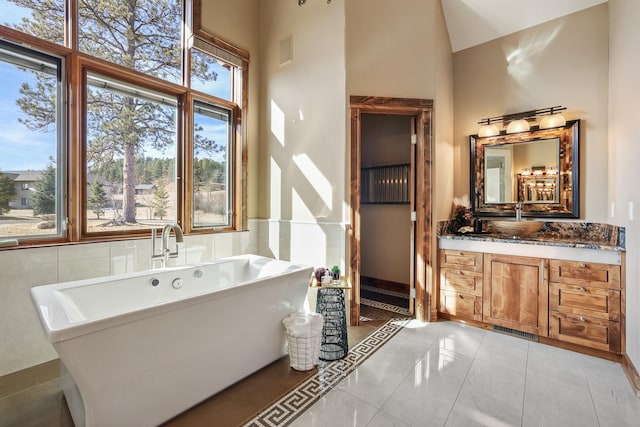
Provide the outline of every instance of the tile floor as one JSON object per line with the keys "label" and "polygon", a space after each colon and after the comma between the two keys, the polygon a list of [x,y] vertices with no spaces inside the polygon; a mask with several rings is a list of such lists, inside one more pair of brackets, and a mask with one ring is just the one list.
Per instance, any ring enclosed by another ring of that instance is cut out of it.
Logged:
{"label": "tile floor", "polygon": [[290,426],[366,426],[370,427],[391,426],[538,426],[579,427],[596,426],[605,427],[640,426],[640,399],[635,396],[619,364],[537,343],[452,322],[424,324],[413,321],[380,349],[294,421]]}
{"label": "tile floor", "polygon": [[[640,426],[640,399],[635,397],[620,366],[612,362],[452,322],[422,323],[413,320],[330,390],[317,387],[319,399],[292,421],[291,426],[366,426],[370,427],[391,426],[507,426],[608,427]],[[281,393],[309,377],[288,368],[285,358],[253,376],[208,400],[170,421],[166,426],[240,426],[256,413],[251,407],[251,394],[268,396],[272,389]],[[72,426],[66,406],[55,383],[51,381],[24,394],[0,401],[0,426]],[[359,340],[377,328],[373,324],[350,330],[350,342]],[[23,416],[7,420],[3,415],[12,412],[20,412]]]}

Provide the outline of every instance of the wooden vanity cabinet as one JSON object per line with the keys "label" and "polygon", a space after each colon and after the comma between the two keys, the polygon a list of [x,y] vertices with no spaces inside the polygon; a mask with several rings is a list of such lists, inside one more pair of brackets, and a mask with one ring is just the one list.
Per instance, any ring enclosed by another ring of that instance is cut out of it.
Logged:
{"label": "wooden vanity cabinet", "polygon": [[482,321],[483,253],[452,250],[440,250],[439,254],[440,274],[439,290],[440,296],[440,304],[439,311],[461,319]]}
{"label": "wooden vanity cabinet", "polygon": [[621,268],[617,265],[551,260],[550,265],[549,317],[550,337],[563,341],[617,353],[621,353]]}
{"label": "wooden vanity cabinet", "polygon": [[548,290],[547,273],[549,261],[545,259],[507,255],[489,254],[484,254],[483,322],[533,334],[540,336],[548,336]]}
{"label": "wooden vanity cabinet", "polygon": [[624,319],[622,269],[620,264],[594,263],[445,249],[439,249],[439,312],[456,319],[477,321],[585,347],[619,354],[623,351]]}

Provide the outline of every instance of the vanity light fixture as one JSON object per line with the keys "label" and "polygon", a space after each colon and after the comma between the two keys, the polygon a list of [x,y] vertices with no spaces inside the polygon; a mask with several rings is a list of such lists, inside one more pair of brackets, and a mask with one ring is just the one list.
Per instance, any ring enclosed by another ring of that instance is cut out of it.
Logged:
{"label": "vanity light fixture", "polygon": [[488,137],[500,135],[501,131],[497,124],[498,122],[502,122],[502,126],[506,126],[505,134],[510,134],[530,131],[532,123],[535,123],[538,116],[542,116],[538,128],[541,129],[548,129],[565,126],[567,121],[559,111],[566,110],[566,107],[558,106],[554,106],[545,108],[493,117],[483,119],[478,122],[481,126],[478,132],[478,137]]}

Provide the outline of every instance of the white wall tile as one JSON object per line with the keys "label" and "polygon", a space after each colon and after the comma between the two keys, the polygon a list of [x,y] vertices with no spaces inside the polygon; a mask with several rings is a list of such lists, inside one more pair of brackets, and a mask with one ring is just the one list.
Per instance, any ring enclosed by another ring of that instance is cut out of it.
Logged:
{"label": "white wall tile", "polygon": [[0,325],[0,376],[53,359],[57,356],[51,345],[46,341],[41,329],[38,316],[30,297],[30,287],[57,282],[57,248],[47,248],[25,249],[5,251],[0,252]]}
{"label": "white wall tile", "polygon": [[63,282],[98,277],[106,276],[110,274],[110,248],[109,243],[93,243],[91,244],[67,245],[59,247],[59,274],[58,281]]}
{"label": "white wall tile", "polygon": [[151,239],[138,239],[136,240],[131,240],[110,242],[110,274],[122,274],[146,270],[151,268]]}

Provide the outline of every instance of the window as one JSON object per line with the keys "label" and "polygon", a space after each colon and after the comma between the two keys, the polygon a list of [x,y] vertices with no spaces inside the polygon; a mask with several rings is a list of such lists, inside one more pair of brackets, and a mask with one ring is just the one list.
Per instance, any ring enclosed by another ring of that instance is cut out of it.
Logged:
{"label": "window", "polygon": [[[198,49],[192,49],[191,83],[191,87],[202,92],[228,101],[232,100],[232,65],[214,57],[214,56]],[[197,43],[203,46],[204,43]]]}
{"label": "window", "polygon": [[90,0],[79,0],[79,30],[78,44],[81,51],[90,55],[175,83],[181,82],[182,0],[168,0],[142,1],[132,0],[111,2]]}
{"label": "window", "polygon": [[232,196],[229,186],[230,180],[229,160],[230,156],[229,149],[232,145],[232,112],[224,109],[196,101],[193,106],[194,116],[193,141],[194,139],[192,178],[192,220],[194,228],[209,227],[225,227],[231,225],[232,216],[231,201]]}
{"label": "window", "polygon": [[19,245],[147,236],[151,228],[177,221],[186,233],[244,229],[247,214],[240,208],[244,200],[243,163],[244,132],[239,131],[245,112],[248,54],[201,29],[198,14],[184,16],[183,10],[200,9],[200,0],[124,0],[117,2],[98,2],[87,0],[49,0],[41,2],[0,0],[0,76],[0,108],[10,113],[0,115],[0,165],[0,239],[18,235]]}
{"label": "window", "polygon": [[66,7],[65,0],[53,0],[33,2],[33,7],[22,5],[29,2],[11,0],[0,0],[0,9],[2,13],[0,20],[0,25],[15,28],[23,32],[41,39],[62,45],[65,43],[65,13]]}
{"label": "window", "polygon": [[157,225],[157,221],[164,223],[177,221],[176,151],[177,129],[177,100],[153,91],[89,72],[87,76],[86,103],[86,174],[88,186],[86,201],[87,209],[85,227],[86,232],[112,232],[119,229],[131,230]]}
{"label": "window", "polygon": [[[0,41],[0,74],[4,82],[0,86],[0,105],[3,109],[0,118],[0,168],[0,238],[8,237],[29,240],[61,237],[64,231],[61,220],[64,216],[62,179],[64,168],[64,140],[63,127],[64,117],[63,100],[62,59],[20,46]],[[33,197],[20,197],[19,191],[31,189],[29,183],[20,181],[33,181]]]}

